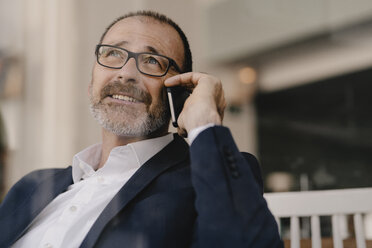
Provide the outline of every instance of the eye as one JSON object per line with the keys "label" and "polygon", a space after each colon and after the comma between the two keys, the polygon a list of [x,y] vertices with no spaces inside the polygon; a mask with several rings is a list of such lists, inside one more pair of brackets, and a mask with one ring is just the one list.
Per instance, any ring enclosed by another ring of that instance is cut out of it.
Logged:
{"label": "eye", "polygon": [[158,73],[159,71],[163,72],[167,67],[168,66],[167,59],[159,55],[147,53],[143,53],[137,58],[139,59],[138,62],[141,68],[142,69],[146,70],[150,70],[154,71],[155,69]]}
{"label": "eye", "polygon": [[151,56],[147,56],[145,60],[146,63],[151,64],[161,64],[159,62],[155,57]]}
{"label": "eye", "polygon": [[111,48],[110,49],[106,49],[102,51],[101,56],[108,57],[115,57],[122,58],[123,56],[123,52],[117,49]]}
{"label": "eye", "polygon": [[112,50],[108,52],[107,55],[108,56],[121,57],[121,55],[122,53],[117,50]]}

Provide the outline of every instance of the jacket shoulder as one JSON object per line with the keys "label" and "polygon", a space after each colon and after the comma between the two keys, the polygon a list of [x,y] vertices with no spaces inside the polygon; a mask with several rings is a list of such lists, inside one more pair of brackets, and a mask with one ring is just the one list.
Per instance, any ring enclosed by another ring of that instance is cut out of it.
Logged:
{"label": "jacket shoulder", "polygon": [[66,173],[71,173],[72,168],[70,166],[66,168],[48,169],[36,170],[29,173],[22,177],[18,182],[14,184],[6,195],[2,202],[0,206],[0,210],[6,203],[11,205],[11,203],[15,204],[19,201],[16,199],[21,199],[26,196],[32,194],[35,189],[46,181],[57,177],[61,174]]}

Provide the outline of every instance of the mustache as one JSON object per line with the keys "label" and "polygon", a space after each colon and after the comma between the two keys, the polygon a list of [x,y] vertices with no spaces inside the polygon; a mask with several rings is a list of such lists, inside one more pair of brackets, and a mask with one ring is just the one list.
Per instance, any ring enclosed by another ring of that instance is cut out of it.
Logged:
{"label": "mustache", "polygon": [[126,83],[124,84],[120,82],[116,81],[114,81],[104,86],[101,91],[100,97],[103,99],[108,96],[111,96],[115,94],[120,94],[129,96],[146,104],[150,104],[152,102],[152,98],[150,94],[146,91],[135,86],[134,84],[130,83]]}

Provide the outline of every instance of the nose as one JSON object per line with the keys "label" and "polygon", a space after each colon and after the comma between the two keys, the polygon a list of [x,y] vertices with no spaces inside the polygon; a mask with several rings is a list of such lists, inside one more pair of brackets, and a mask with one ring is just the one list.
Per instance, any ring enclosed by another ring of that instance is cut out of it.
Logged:
{"label": "nose", "polygon": [[122,68],[118,70],[118,77],[123,80],[125,81],[130,80],[136,80],[137,76],[138,76],[139,72],[137,68],[135,59],[134,58],[130,58]]}

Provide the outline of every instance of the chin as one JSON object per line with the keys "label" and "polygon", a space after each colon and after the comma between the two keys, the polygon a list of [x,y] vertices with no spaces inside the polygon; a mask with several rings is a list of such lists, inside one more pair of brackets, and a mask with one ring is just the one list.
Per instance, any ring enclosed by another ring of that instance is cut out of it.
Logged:
{"label": "chin", "polygon": [[160,106],[153,111],[151,111],[144,109],[136,109],[118,106],[109,106],[101,104],[90,104],[90,111],[92,115],[104,129],[118,136],[133,137],[156,136],[162,135],[168,131],[170,116],[168,109],[164,105]]}

